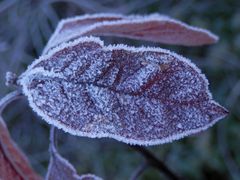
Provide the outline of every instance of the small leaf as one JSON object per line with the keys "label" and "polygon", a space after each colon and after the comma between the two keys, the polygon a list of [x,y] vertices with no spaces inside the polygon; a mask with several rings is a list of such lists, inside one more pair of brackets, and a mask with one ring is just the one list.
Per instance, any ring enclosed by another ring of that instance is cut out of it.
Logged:
{"label": "small leaf", "polygon": [[80,16],[64,20],[60,22],[44,51],[45,54],[49,49],[60,44],[60,43],[75,39],[79,37],[89,35],[112,36],[125,37],[134,39],[151,41],[169,44],[181,45],[190,46],[196,46],[215,43],[218,39],[217,36],[208,31],[203,29],[190,26],[182,22],[163,15],[155,14],[150,15],[146,16],[128,16],[109,14],[96,14],[90,15]]}
{"label": "small leaf", "polygon": [[16,145],[12,140],[5,124],[1,116],[0,117],[0,179],[3,180],[13,180],[22,179],[35,180],[39,180],[41,179],[34,171],[31,167],[26,157],[25,156]]}
{"label": "small leaf", "polygon": [[[109,14],[101,13],[103,14],[98,14],[88,15],[78,16],[61,20],[56,29],[54,33],[51,37],[49,41],[44,49],[43,54],[44,54],[50,49],[56,46],[59,42],[63,42],[70,39],[74,36],[82,36],[82,33],[86,31],[86,29],[87,29],[94,24],[100,23],[106,21],[108,22],[120,20],[125,18],[127,18],[122,15],[116,14],[107,13]],[[62,39],[57,39],[60,38]]]}
{"label": "small leaf", "polygon": [[55,150],[57,149],[54,149],[51,154],[50,165],[49,163],[48,171],[46,176],[46,180],[102,180],[102,179],[92,174],[88,174],[79,176],[76,171],[74,167]]}
{"label": "small leaf", "polygon": [[21,75],[19,82],[23,87],[23,92],[28,98],[31,107],[46,121],[74,135],[93,137],[110,137],[126,143],[144,145],[151,145],[169,142],[206,129],[214,124],[220,119],[226,116],[227,111],[213,100],[208,89],[208,83],[205,77],[196,66],[191,63],[188,59],[166,50],[158,48],[140,48],[128,47],[123,45],[111,46],[104,46],[102,41],[97,38],[89,37],[91,38],[84,37],[74,41],[62,44],[37,60],[31,65],[25,73]]}

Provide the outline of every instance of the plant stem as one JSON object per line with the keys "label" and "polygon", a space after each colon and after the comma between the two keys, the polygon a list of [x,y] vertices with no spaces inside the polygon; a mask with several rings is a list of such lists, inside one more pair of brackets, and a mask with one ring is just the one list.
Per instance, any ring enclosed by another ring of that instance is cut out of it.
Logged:
{"label": "plant stem", "polygon": [[144,157],[148,163],[150,165],[154,167],[165,174],[169,179],[175,180],[179,180],[180,178],[174,173],[160,160],[156,157],[149,151],[143,147],[139,146],[129,146],[132,148],[137,151],[144,156]]}
{"label": "plant stem", "polygon": [[56,130],[54,126],[52,125],[51,126],[49,139],[50,141],[49,147],[49,150],[53,157],[55,155],[57,151],[56,146],[57,142],[56,141]]}
{"label": "plant stem", "polygon": [[10,93],[3,97],[0,101],[0,115],[2,115],[2,113],[8,104],[12,103],[11,102],[20,98],[23,96],[20,90],[15,90],[17,91],[14,91]]}
{"label": "plant stem", "polygon": [[131,180],[137,180],[144,171],[145,170],[148,168],[149,164],[146,162],[145,162],[139,166],[133,173],[130,179]]}

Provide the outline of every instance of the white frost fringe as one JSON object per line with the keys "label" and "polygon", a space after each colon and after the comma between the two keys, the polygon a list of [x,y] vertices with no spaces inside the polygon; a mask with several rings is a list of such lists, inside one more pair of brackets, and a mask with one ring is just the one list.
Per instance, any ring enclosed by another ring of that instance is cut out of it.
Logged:
{"label": "white frost fringe", "polygon": [[[35,104],[32,97],[27,88],[27,85],[32,75],[40,73],[46,76],[54,76],[63,77],[62,75],[47,71],[41,68],[33,68],[36,64],[49,58],[57,52],[61,51],[65,48],[74,46],[80,43],[87,42],[93,42],[97,43],[102,46],[104,50],[108,51],[115,50],[120,50],[122,49],[133,52],[140,52],[149,51],[156,52],[165,53],[169,54],[179,60],[186,63],[199,73],[208,86],[208,82],[205,76],[201,73],[200,69],[195,66],[190,60],[170,51],[161,48],[143,47],[138,48],[126,46],[121,44],[117,45],[104,46],[104,43],[99,38],[93,37],[82,37],[70,42],[63,43],[49,51],[49,53],[40,57],[40,58],[34,61],[28,68],[26,72],[21,75],[19,79],[19,83],[23,86],[23,92],[28,98],[30,105],[34,111],[50,124],[51,124],[71,134],[81,136],[86,136],[92,138],[100,138],[104,137],[113,138],[120,141],[130,144],[146,145],[154,145],[166,143],[170,142],[201,131],[205,130],[215,124],[216,122],[224,117],[224,115],[214,120],[209,124],[203,127],[196,129],[187,131],[187,132],[177,134],[161,139],[146,141],[131,139],[116,135],[112,134],[104,133],[101,134],[97,133],[88,133],[82,132],[78,130],[73,130],[64,125],[48,116],[39,109]],[[212,96],[207,87],[207,92],[211,100]],[[221,107],[219,104],[212,100],[209,102],[217,105]]]}

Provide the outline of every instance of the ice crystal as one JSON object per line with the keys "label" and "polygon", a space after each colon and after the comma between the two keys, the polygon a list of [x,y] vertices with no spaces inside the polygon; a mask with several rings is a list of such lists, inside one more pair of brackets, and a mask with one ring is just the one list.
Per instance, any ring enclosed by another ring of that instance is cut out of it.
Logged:
{"label": "ice crystal", "polygon": [[90,15],[79,16],[72,18],[66,19],[61,21],[55,31],[44,50],[44,53],[47,53],[51,48],[55,47],[63,42],[66,42],[77,38],[83,36],[91,35],[114,36],[131,38],[164,43],[169,44],[174,44],[190,46],[194,46],[215,43],[218,39],[218,37],[212,33],[208,31],[203,29],[190,26],[182,22],[169,17],[157,14],[154,14],[146,16],[133,15],[129,16],[125,16],[117,14],[96,14]]}
{"label": "ice crystal", "polygon": [[92,137],[110,137],[126,143],[144,145],[151,145],[165,143],[206,129],[211,126],[226,115],[227,111],[213,100],[208,89],[208,83],[205,77],[195,65],[185,58],[167,50],[156,48],[136,48],[123,45],[109,46],[105,46],[100,39],[92,37],[82,37],[72,41],[63,43],[57,47],[50,50],[47,54],[43,55],[30,66],[26,72],[21,75],[19,82],[23,87],[24,94],[28,97],[31,107],[46,121],[72,134],[76,135]]}

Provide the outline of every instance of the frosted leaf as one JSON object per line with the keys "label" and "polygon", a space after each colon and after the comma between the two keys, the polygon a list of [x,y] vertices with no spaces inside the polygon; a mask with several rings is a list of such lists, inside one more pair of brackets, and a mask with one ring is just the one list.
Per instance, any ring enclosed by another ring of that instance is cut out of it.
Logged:
{"label": "frosted leaf", "polygon": [[57,152],[55,150],[54,154],[51,155],[50,163],[48,169],[47,175],[46,176],[46,180],[102,180],[102,179],[92,174],[88,174],[79,176],[76,171],[74,167],[65,159]]}
{"label": "frosted leaf", "polygon": [[169,142],[206,129],[216,123],[217,121],[226,116],[227,110],[212,100],[211,94],[208,89],[208,83],[205,77],[196,66],[191,63],[188,59],[166,50],[158,48],[140,48],[128,47],[123,45],[111,46],[104,46],[103,42],[97,38],[89,37],[84,37],[61,45],[42,56],[31,65],[26,72],[21,75],[19,82],[23,87],[23,92],[28,98],[31,107],[46,121],[74,135],[93,137],[110,137],[126,143],[144,145],[151,145]]}
{"label": "frosted leaf", "polygon": [[102,178],[100,178],[92,174],[83,174],[85,175],[81,175],[79,178],[79,180],[102,180]]}
{"label": "frosted leaf", "polygon": [[89,35],[112,36],[125,37],[134,39],[151,41],[164,43],[169,44],[183,45],[190,46],[194,46],[214,43],[218,40],[217,36],[208,31],[203,29],[190,26],[182,22],[163,15],[155,14],[150,15],[146,16],[141,16],[137,15],[127,16],[111,14],[95,14],[93,15],[89,15],[79,16],[61,21],[56,29],[56,30],[45,48],[44,53],[46,53],[50,48],[54,47],[63,42],[75,39],[79,37]]}
{"label": "frosted leaf", "polygon": [[[73,36],[73,33],[78,35],[76,36],[81,36],[82,32],[85,32],[88,27],[94,24],[106,21],[110,22],[111,21],[115,21],[120,20],[125,18],[124,16],[119,14],[105,13],[99,13],[101,14],[86,15],[73,17],[61,20],[58,25],[54,33],[51,37],[46,46],[44,49],[43,54],[45,54],[50,48],[55,46],[61,42],[62,42]],[[57,39],[60,38],[62,39]]]}

